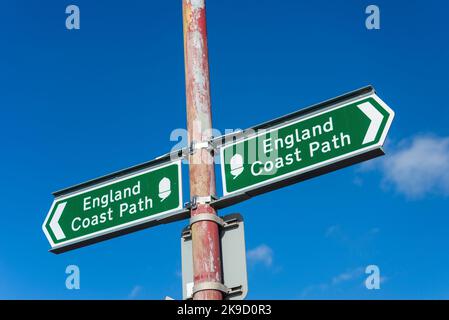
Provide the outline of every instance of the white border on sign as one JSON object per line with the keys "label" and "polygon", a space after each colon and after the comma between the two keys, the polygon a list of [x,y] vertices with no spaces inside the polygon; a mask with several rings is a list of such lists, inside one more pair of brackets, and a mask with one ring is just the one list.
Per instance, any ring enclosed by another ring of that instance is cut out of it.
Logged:
{"label": "white border on sign", "polygon": [[[290,121],[283,125],[266,130],[261,134],[255,134],[249,137],[243,137],[238,140],[223,147],[220,150],[221,171],[223,192],[224,196],[240,193],[244,191],[250,190],[260,186],[268,185],[318,168],[327,166],[345,159],[369,152],[383,146],[385,139],[395,115],[394,111],[381,99],[375,94],[370,94],[368,95],[325,108],[316,112],[310,114],[302,118]],[[377,102],[388,112],[390,116],[384,128],[378,143],[334,158],[281,175],[231,192],[227,191],[225,171],[224,153],[225,149],[232,147],[243,142],[255,139],[263,135],[265,135],[275,130],[279,130],[285,127],[296,124],[317,116],[354,104],[368,98],[373,98]]]}
{"label": "white border on sign", "polygon": [[[56,249],[105,235],[111,233],[136,226],[150,221],[161,220],[172,216],[183,209],[182,177],[182,170],[181,165],[182,160],[178,160],[170,162],[166,164],[160,165],[145,169],[139,171],[119,178],[104,182],[94,186],[59,197],[54,200],[42,226],[43,231],[51,245],[52,249]],[[154,171],[155,171],[174,164],[178,165],[178,178],[179,192],[178,196],[179,202],[178,207],[170,210],[136,220],[127,223],[102,230],[57,244],[56,245],[46,229],[46,225],[54,208],[56,202],[74,197],[84,193],[90,192],[97,189],[142,175]]]}

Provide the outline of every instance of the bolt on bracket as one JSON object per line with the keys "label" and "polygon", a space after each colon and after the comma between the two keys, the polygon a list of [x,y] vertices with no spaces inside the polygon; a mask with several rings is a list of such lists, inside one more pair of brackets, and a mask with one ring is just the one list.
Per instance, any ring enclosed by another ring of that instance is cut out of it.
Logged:
{"label": "bolt on bracket", "polygon": [[209,204],[216,200],[218,200],[218,197],[214,195],[209,195],[211,196],[193,196],[191,201],[185,203],[185,208],[190,209],[196,209],[198,204]]}
{"label": "bolt on bracket", "polygon": [[209,140],[205,141],[191,141],[191,142],[188,148],[188,154],[190,155],[194,154],[197,150],[205,149],[210,152],[214,152],[217,150],[217,146],[215,144],[213,140],[213,138],[212,136]]}

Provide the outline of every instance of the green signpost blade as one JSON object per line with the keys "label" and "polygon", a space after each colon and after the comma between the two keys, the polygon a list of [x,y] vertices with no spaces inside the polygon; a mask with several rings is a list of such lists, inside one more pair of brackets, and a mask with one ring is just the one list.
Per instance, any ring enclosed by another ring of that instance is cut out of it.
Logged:
{"label": "green signpost blade", "polygon": [[288,122],[265,130],[259,130],[221,148],[221,165],[224,196],[245,193],[259,194],[314,176],[327,172],[383,154],[382,147],[395,114],[374,92],[351,100],[338,103],[299,117]]}
{"label": "green signpost blade", "polygon": [[54,252],[61,252],[125,233],[129,233],[135,229],[140,229],[155,222],[170,218],[183,211],[181,168],[181,160],[148,168],[80,190],[65,195],[59,196],[54,200],[43,225],[43,230]]}

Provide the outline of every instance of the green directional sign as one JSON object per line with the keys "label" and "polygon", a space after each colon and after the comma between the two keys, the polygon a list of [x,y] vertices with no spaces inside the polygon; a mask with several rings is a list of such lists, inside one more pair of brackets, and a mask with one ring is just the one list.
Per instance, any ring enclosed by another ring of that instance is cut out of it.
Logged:
{"label": "green directional sign", "polygon": [[124,230],[129,232],[133,228],[140,227],[152,221],[165,219],[171,217],[182,209],[182,195],[181,162],[176,161],[145,169],[71,193],[56,198],[53,203],[43,225],[43,230],[52,247],[52,251],[63,251],[106,238],[121,234]]}
{"label": "green directional sign", "polygon": [[221,165],[224,195],[243,193],[249,193],[258,194],[299,181],[383,154],[382,147],[395,113],[375,94],[371,93],[362,97],[333,105],[305,114],[280,125],[264,130],[259,130],[221,148]]}

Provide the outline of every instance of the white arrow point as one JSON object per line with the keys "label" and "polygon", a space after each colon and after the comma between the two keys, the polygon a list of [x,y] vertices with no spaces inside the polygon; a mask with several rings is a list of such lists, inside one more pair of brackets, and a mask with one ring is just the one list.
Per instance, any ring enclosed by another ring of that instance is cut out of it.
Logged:
{"label": "white arrow point", "polygon": [[366,102],[359,105],[358,104],[358,108],[371,120],[369,127],[362,143],[363,145],[374,141],[376,137],[384,117],[370,102]]}
{"label": "white arrow point", "polygon": [[49,225],[51,229],[57,240],[61,240],[65,238],[66,237],[60,225],[59,226],[59,221],[67,203],[68,202],[64,202],[59,204],[58,205],[55,212],[55,213],[52,218]]}

